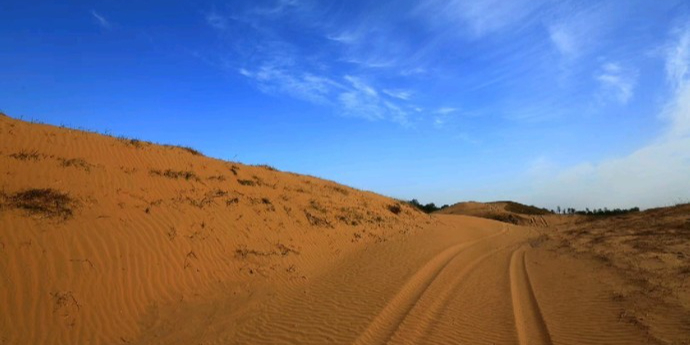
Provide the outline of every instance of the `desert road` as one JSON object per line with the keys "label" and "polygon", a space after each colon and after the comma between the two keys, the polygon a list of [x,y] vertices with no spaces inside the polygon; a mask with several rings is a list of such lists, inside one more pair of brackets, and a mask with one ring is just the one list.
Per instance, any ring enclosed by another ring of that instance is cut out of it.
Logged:
{"label": "desert road", "polygon": [[253,310],[238,313],[207,306],[196,309],[207,322],[200,324],[199,333],[175,332],[190,314],[189,309],[159,329],[154,329],[145,342],[157,340],[161,343],[185,343],[193,339],[203,339],[205,344],[479,344],[634,344],[650,342],[644,332],[621,318],[620,311],[612,299],[612,287],[600,273],[572,260],[540,249],[532,229],[465,216],[441,216],[434,229],[422,232],[402,242],[388,242],[356,253],[328,267],[306,284],[275,286]]}

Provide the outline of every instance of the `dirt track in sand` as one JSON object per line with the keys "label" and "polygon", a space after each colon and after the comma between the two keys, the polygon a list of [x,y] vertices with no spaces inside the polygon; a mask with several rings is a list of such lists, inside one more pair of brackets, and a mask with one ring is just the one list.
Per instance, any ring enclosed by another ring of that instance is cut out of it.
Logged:
{"label": "dirt track in sand", "polygon": [[[331,265],[308,282],[290,287],[273,287],[255,308],[238,313],[217,309],[213,311],[201,306],[176,314],[151,330],[144,342],[173,343],[183,344],[195,338],[209,344],[324,344],[450,344],[624,344],[663,343],[638,324],[622,317],[624,305],[615,298],[621,281],[609,276],[609,272],[582,261],[527,243],[534,238],[535,230],[476,218],[459,216],[438,216],[438,223],[403,241],[391,241],[354,253]],[[184,323],[196,310],[212,321],[203,326],[204,335],[185,339]],[[683,337],[683,328],[676,328],[677,336]]]}

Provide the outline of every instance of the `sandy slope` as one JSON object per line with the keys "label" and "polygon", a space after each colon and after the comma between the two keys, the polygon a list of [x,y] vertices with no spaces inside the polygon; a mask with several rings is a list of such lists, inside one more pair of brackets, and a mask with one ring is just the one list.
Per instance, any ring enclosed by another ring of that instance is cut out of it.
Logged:
{"label": "sandy slope", "polygon": [[[244,303],[260,284],[287,285],[310,279],[321,267],[356,248],[413,232],[429,221],[429,217],[394,200],[311,177],[278,172],[266,167],[253,167],[206,158],[182,149],[102,136],[97,134],[23,122],[0,115],[0,272],[0,343],[27,344],[56,343],[129,343],[167,310],[220,291]],[[49,188],[52,194],[38,193]]]}
{"label": "sandy slope", "polygon": [[[630,306],[649,296],[619,298],[628,281],[619,268],[571,253],[544,227],[523,227],[486,219],[454,215],[425,215],[398,201],[315,178],[206,158],[188,150],[0,118],[0,344],[429,344],[614,344],[681,343],[690,341],[689,332],[682,323],[646,319]],[[678,311],[670,306],[661,306],[655,312]]]}
{"label": "sandy slope", "polygon": [[514,202],[504,201],[484,203],[480,202],[473,202],[461,202],[442,209],[436,212],[438,214],[444,214],[465,215],[486,218],[511,223],[516,225],[540,227],[544,227],[549,226],[544,216],[551,214],[547,210],[521,204]]}

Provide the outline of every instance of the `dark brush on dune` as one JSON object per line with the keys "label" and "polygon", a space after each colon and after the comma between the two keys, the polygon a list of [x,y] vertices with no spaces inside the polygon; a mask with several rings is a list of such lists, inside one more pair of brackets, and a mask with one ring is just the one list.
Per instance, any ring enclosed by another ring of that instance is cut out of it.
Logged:
{"label": "dark brush on dune", "polygon": [[72,208],[76,203],[67,193],[63,193],[49,188],[43,189],[31,189],[15,193],[7,198],[9,206],[25,210],[32,214],[41,214],[48,218],[59,217],[66,219],[72,216],[73,212]]}

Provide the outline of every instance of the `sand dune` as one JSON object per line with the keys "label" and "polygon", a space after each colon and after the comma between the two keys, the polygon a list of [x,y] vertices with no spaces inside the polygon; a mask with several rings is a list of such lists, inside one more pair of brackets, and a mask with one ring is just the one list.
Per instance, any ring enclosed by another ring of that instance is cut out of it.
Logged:
{"label": "sand dune", "polygon": [[[462,215],[426,215],[402,202],[312,177],[276,171],[268,166],[251,166],[207,158],[190,149],[161,145],[38,124],[32,124],[0,116],[0,308],[0,344],[551,344],[604,344],[681,343],[690,341],[690,329],[686,328],[687,295],[664,299],[654,310],[633,307],[660,300],[660,296],[638,290],[623,265],[609,264],[590,254],[593,248],[564,245],[591,235],[573,237],[575,224],[544,215],[529,215],[527,226]],[[507,204],[491,206],[504,213],[521,214]],[[626,252],[600,243],[607,250],[624,259]],[[658,277],[674,287],[675,278],[662,275]],[[688,290],[673,290],[682,295]]]}
{"label": "sand dune", "polygon": [[445,214],[466,215],[496,220],[524,226],[529,226],[542,227],[549,226],[544,216],[551,213],[547,210],[538,208],[533,206],[529,206],[514,202],[504,201],[487,203],[475,202],[461,202],[437,211],[438,214]]}

